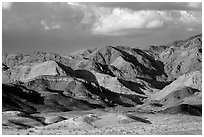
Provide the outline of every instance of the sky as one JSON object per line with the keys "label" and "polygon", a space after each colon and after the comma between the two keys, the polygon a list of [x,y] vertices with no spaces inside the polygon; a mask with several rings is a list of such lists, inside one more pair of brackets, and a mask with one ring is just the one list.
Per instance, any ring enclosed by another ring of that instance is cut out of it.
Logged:
{"label": "sky", "polygon": [[56,2],[45,2],[41,3],[31,2],[18,3],[4,2],[2,5],[2,53],[31,53],[36,51],[49,52],[54,52],[60,54],[68,54],[80,50],[91,48],[98,48],[109,45],[119,46],[119,45],[137,48],[144,48],[153,45],[161,45],[176,40],[182,40],[194,35],[202,33],[202,3],[196,2],[159,2],[125,2],[88,2],[84,3],[80,2],[64,2],[60,3]]}

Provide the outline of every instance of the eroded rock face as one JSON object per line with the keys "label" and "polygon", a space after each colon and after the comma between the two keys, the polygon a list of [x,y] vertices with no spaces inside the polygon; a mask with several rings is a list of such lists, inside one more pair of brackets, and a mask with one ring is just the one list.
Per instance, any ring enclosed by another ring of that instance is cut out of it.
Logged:
{"label": "eroded rock face", "polygon": [[40,63],[34,63],[30,66],[22,66],[24,65],[17,66],[5,71],[3,71],[3,75],[4,83],[8,82],[9,81],[19,81],[24,82],[29,81],[35,78],[36,77],[44,75],[59,76],[65,76],[69,75],[74,76],[74,72],[71,68],[67,67],[65,69],[65,66],[61,65],[58,63],[54,61],[50,60],[51,61],[48,61]]}
{"label": "eroded rock face", "polygon": [[164,64],[164,68],[166,73],[167,73],[169,81],[170,80],[174,80],[174,78],[178,78],[179,76],[184,74],[189,73],[196,70],[201,70],[202,66],[202,62],[201,64],[202,58],[202,35],[199,35],[195,36],[183,41],[181,41],[175,44],[176,43],[169,44],[169,48],[160,53],[159,57],[160,59]]}
{"label": "eroded rock face", "polygon": [[165,88],[161,90],[157,93],[155,94],[153,98],[156,100],[160,100],[166,96],[174,91],[184,87],[190,87],[194,89],[198,89],[197,90],[201,91],[202,87],[202,75],[200,71],[196,71],[186,74],[183,75],[179,77],[169,85],[165,87]]}
{"label": "eroded rock face", "polygon": [[66,72],[61,68],[58,65],[55,61],[47,61],[36,65],[30,68],[32,69],[30,71],[26,78],[26,80],[30,80],[38,76],[45,75],[51,75],[56,76],[54,75],[66,76]]}
{"label": "eroded rock face", "polygon": [[96,108],[112,107],[117,105],[128,106],[133,106],[137,104],[141,104],[141,97],[137,95],[130,95],[126,94],[116,93],[110,90],[95,84],[87,82],[87,81],[75,78],[70,77],[54,76],[43,76],[35,78],[31,81],[25,83],[17,84],[3,84],[3,106],[5,111],[12,110],[18,110],[23,111],[28,113],[45,112],[43,113],[50,112],[60,112],[76,110],[88,110]]}
{"label": "eroded rock face", "polygon": [[[132,95],[136,95],[143,96],[145,97],[144,92],[143,94],[142,89],[139,88],[137,83],[131,82],[128,83],[128,81],[123,81],[119,79],[116,77],[111,77],[111,76],[99,73],[94,73],[94,74],[96,77],[97,81],[99,85],[108,89],[116,93]],[[130,87],[132,87],[132,89],[129,88]],[[135,90],[132,90],[134,89],[135,87]]]}
{"label": "eroded rock face", "polygon": [[[14,104],[22,105],[31,112],[52,111],[59,111],[82,110],[120,105],[127,106],[135,106],[144,103],[146,99],[151,101],[152,100],[162,101],[163,99],[172,98],[179,93],[179,97],[182,97],[182,101],[187,102],[191,102],[199,96],[195,95],[202,90],[201,70],[202,64],[202,35],[197,35],[188,39],[174,42],[160,46],[150,46],[150,48],[145,50],[121,46],[108,46],[97,49],[88,49],[68,55],[61,56],[54,53],[50,53],[36,52],[28,55],[22,54],[7,54],[3,56],[2,75],[2,80],[4,84],[4,98],[9,98],[6,92],[10,85],[7,83],[15,83],[11,89],[16,88],[18,92],[23,94],[23,91],[32,91],[38,93],[43,101],[38,105],[31,102],[29,107],[24,105],[26,104],[23,100],[23,96],[21,97],[15,98],[12,91],[12,97],[13,104],[4,103],[3,107],[11,109],[15,108],[17,110],[21,109]],[[187,95],[189,88],[197,90],[198,92],[191,92]],[[164,100],[162,105],[166,104]],[[22,87],[25,90],[21,91]],[[11,95],[10,91],[7,92]]]}
{"label": "eroded rock face", "polygon": [[51,117],[46,117],[44,122],[47,124],[50,124],[59,122],[65,120],[66,118],[59,116],[49,116]]}
{"label": "eroded rock face", "polygon": [[[183,102],[183,100],[200,92],[199,90],[189,87],[182,87],[180,88],[176,90],[175,90],[166,96],[162,99],[160,100],[160,104],[162,104],[166,107],[169,107],[174,106],[182,102]],[[186,102],[187,104],[187,101]]]}

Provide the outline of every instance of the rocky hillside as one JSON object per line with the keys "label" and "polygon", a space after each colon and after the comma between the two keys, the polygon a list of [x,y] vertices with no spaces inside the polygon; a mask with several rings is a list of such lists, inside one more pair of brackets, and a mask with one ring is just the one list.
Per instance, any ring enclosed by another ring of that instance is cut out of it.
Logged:
{"label": "rocky hillside", "polygon": [[[193,101],[201,98],[202,84],[201,72],[202,64],[202,33],[185,40],[176,41],[165,45],[157,46],[151,46],[147,49],[142,49],[119,46],[108,46],[97,49],[89,49],[68,55],[60,55],[53,53],[36,52],[28,55],[22,54],[7,54],[2,56],[3,107],[3,111],[8,110],[20,110],[28,113],[45,112],[56,112],[78,110],[84,110],[98,108],[112,107],[121,105],[126,107],[135,106],[140,106],[141,110],[146,111],[166,113],[185,113],[190,110],[184,109],[180,106],[189,105],[198,112],[194,115],[199,115],[202,111],[200,107],[203,104],[199,101]],[[146,109],[150,107],[152,109]]]}

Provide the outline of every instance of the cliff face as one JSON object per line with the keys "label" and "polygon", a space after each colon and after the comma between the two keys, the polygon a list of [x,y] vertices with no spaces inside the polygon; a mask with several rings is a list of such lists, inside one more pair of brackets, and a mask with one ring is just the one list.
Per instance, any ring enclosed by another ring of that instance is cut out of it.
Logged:
{"label": "cliff face", "polygon": [[183,41],[181,41],[175,44],[176,43],[168,44],[169,48],[168,48],[159,54],[160,61],[161,60],[164,64],[164,68],[166,73],[168,74],[169,80],[174,80],[174,78],[177,78],[182,75],[197,70],[201,71],[202,67],[202,62],[201,64],[202,58],[202,35],[197,35],[195,36]]}
{"label": "cliff face", "polygon": [[[61,111],[80,110],[120,105],[127,106],[136,106],[139,104],[147,104],[152,101],[157,100],[161,105],[165,104],[164,98],[168,97],[172,100],[175,93],[184,94],[179,102],[191,102],[185,100],[192,100],[195,93],[201,94],[201,90],[202,46],[202,35],[200,34],[185,40],[177,41],[161,46],[150,46],[149,49],[143,50],[134,48],[119,46],[108,46],[97,49],[90,49],[74,53],[70,55],[62,56],[52,53],[47,53],[37,52],[28,55],[22,54],[8,54],[3,56],[2,74],[3,88],[3,110],[19,109],[31,112],[52,111]],[[185,92],[190,90],[179,90],[184,88],[193,88],[197,92],[190,92],[188,97]],[[36,97],[37,103],[27,99],[34,94]],[[178,103],[173,106],[181,105]],[[26,96],[18,96],[24,94]]]}

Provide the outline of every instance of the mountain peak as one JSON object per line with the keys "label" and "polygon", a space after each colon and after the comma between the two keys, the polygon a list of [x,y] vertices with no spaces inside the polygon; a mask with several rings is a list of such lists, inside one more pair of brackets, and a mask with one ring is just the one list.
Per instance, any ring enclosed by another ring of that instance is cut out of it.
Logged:
{"label": "mountain peak", "polygon": [[[67,56],[63,56],[53,53],[38,52],[31,54],[13,54],[4,56],[2,70],[2,79],[4,84],[3,89],[4,110],[17,110],[22,111],[18,106],[22,105],[26,112],[32,113],[43,112],[59,112],[77,110],[87,110],[97,108],[114,107],[116,106],[131,107],[139,105],[146,111],[151,111],[144,106],[149,106],[150,109],[155,109],[151,106],[155,104],[162,107],[158,107],[157,110],[166,113],[173,109],[168,107],[181,107],[179,103],[186,100],[190,102],[195,98],[200,98],[192,93],[201,93],[201,80],[202,56],[202,33],[184,40],[173,42],[168,45],[160,46],[152,46],[147,50],[122,46],[116,46],[110,45],[96,49],[88,49]],[[40,102],[36,102],[29,98],[29,97],[37,96]],[[175,99],[175,95],[181,97]],[[10,103],[4,100],[10,99]],[[22,96],[25,93],[28,97]],[[13,86],[9,86],[12,82]],[[17,93],[14,92],[16,89]]]}

